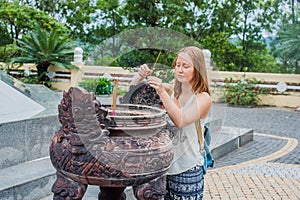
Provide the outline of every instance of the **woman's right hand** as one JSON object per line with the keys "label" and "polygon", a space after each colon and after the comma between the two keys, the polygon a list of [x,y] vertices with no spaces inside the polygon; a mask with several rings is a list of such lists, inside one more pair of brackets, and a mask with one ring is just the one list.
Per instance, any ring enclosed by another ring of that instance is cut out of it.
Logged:
{"label": "woman's right hand", "polygon": [[150,70],[148,66],[145,64],[144,64],[140,66],[137,73],[136,72],[130,84],[131,85],[136,85],[140,83],[149,75],[151,75],[151,74],[153,70]]}
{"label": "woman's right hand", "polygon": [[141,78],[145,78],[152,73],[152,69],[151,71],[148,66],[145,64],[144,64],[140,66],[138,72],[138,74]]}

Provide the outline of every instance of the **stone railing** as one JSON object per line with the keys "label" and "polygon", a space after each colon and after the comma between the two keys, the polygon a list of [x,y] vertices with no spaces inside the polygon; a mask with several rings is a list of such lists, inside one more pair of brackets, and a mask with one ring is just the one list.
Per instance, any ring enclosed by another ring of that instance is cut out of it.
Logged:
{"label": "stone railing", "polygon": [[[224,79],[232,78],[233,82],[234,81],[240,80],[243,75],[245,79],[250,79],[250,80],[255,78],[259,82],[258,87],[261,88],[269,89],[269,93],[266,95],[260,95],[260,100],[261,100],[259,104],[264,105],[276,106],[285,107],[300,107],[300,74],[288,74],[266,73],[240,72],[218,71],[212,71],[209,73],[214,97],[215,100],[219,99],[223,94],[224,92],[221,88],[226,84]],[[222,87],[215,87],[220,86]]]}
{"label": "stone railing", "polygon": [[[300,107],[300,74],[286,74],[264,73],[240,72],[218,71],[213,71],[210,66],[208,69],[208,75],[211,83],[213,100],[216,102],[220,101],[224,93],[221,87],[225,85],[224,79],[231,78],[234,80],[238,80],[244,75],[246,79],[250,79],[254,78],[259,81],[258,87],[270,89],[270,94],[260,96],[260,104],[264,105],[288,107]],[[79,67],[79,70],[68,70],[62,71],[58,68],[54,66],[49,67],[52,83],[51,84],[54,89],[61,90],[67,90],[72,86],[78,86],[78,83],[85,78],[97,78],[103,76],[109,76],[113,79],[118,79],[120,87],[127,88],[134,74],[134,73],[128,70],[124,70],[122,67],[102,66],[86,66],[82,58],[83,50],[79,47],[74,50],[74,60],[73,64]],[[21,68],[19,68],[30,72],[35,71],[35,66],[26,64]],[[210,53],[208,50],[204,50],[206,63],[209,67],[210,59]]]}
{"label": "stone railing", "polygon": [[[212,95],[215,102],[219,102],[224,94],[224,90],[222,88],[225,84],[224,80],[227,78],[231,78],[234,80],[238,80],[244,75],[246,79],[250,79],[254,78],[259,81],[258,87],[263,88],[268,88],[270,92],[269,94],[260,96],[261,101],[260,102],[261,105],[265,105],[285,107],[300,107],[300,75],[292,74],[259,73],[243,72],[239,72],[217,71],[208,70],[208,75],[211,82]],[[77,86],[79,82],[83,80],[83,78],[95,78],[103,76],[110,75],[112,79],[118,79],[120,86],[123,86],[123,88],[127,88],[134,74],[133,72],[124,69],[120,67],[98,66],[92,66],[78,65],[79,70],[72,70],[69,73],[65,72],[61,73],[57,72],[57,76],[53,78],[53,87],[59,90],[65,90],[72,86]]]}

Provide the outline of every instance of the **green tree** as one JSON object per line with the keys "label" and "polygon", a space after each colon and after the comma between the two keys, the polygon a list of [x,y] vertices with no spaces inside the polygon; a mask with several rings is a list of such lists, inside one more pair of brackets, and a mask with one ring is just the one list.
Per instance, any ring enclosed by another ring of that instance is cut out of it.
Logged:
{"label": "green tree", "polygon": [[94,32],[93,41],[98,41],[98,42],[102,41],[107,38],[112,38],[112,56],[116,56],[116,52],[120,47],[117,42],[115,38],[115,35],[121,32],[124,28],[121,10],[120,5],[118,0],[98,0],[97,3],[96,7],[97,7],[98,14],[93,17],[93,21],[97,21],[99,25],[94,27],[93,32]]}
{"label": "green tree", "polygon": [[253,42],[251,47],[249,48],[248,53],[249,55],[245,58],[243,55],[243,59],[250,59],[244,62],[245,63],[249,63],[252,65],[250,66],[246,67],[245,66],[244,71],[255,72],[261,72],[276,73],[280,72],[280,69],[275,57],[273,57],[269,50],[269,49],[266,48],[266,44],[264,44],[260,42]]}
{"label": "green tree", "polygon": [[[274,27],[278,21],[280,5],[290,0],[247,0],[243,1],[239,0],[228,0],[224,1],[212,0],[207,1],[201,0],[126,0],[122,1],[114,0],[63,0],[65,1],[53,0],[32,1],[30,0],[14,0],[12,4],[7,0],[0,0],[0,30],[7,30],[11,38],[15,39],[33,29],[38,24],[48,30],[53,29],[52,24],[45,19],[49,18],[57,24],[69,30],[69,37],[78,42],[84,49],[85,55],[93,51],[97,45],[108,39],[112,39],[111,41],[113,48],[108,50],[112,58],[119,52],[124,41],[119,41],[113,37],[128,30],[149,27],[164,28],[183,33],[193,40],[197,41],[206,48],[210,49],[213,53],[213,60],[217,63],[217,67],[225,70],[248,71],[259,70],[256,56],[260,54],[264,59],[268,58],[269,62],[261,62],[266,63],[271,62],[270,54],[266,51],[266,47],[262,48],[258,43],[264,44],[262,34],[263,30],[271,32],[276,29]],[[156,49],[149,51],[151,55],[144,54],[146,60],[147,56],[155,58]],[[136,52],[131,55],[126,55],[126,59],[134,57]],[[233,41],[232,37],[239,37],[239,42]],[[136,39],[134,36],[127,36],[127,40]],[[222,42],[220,44],[214,41]]]}
{"label": "green tree", "polygon": [[226,33],[222,35],[225,37],[225,35],[227,39],[229,39],[231,35],[235,33],[235,31],[239,24],[240,18],[239,12],[237,12],[238,8],[238,3],[237,5],[236,0],[228,0],[224,1],[215,1],[212,8],[212,12],[210,12],[211,24],[209,27],[209,30],[207,36],[210,36],[217,33]]}
{"label": "green tree", "polygon": [[0,38],[1,38],[0,42],[0,46],[2,46],[13,43],[13,41],[9,34],[7,30],[6,24],[0,21]]}
{"label": "green tree", "polygon": [[5,35],[9,35],[11,41],[20,39],[22,35],[28,33],[26,32],[33,30],[37,26],[41,27],[48,30],[55,29],[66,33],[67,29],[62,25],[60,24],[54,19],[44,12],[33,9],[26,5],[21,7],[18,3],[4,2],[0,6],[0,23],[5,31]]}
{"label": "green tree", "polygon": [[[12,43],[11,44],[7,44],[7,45],[0,46],[0,62],[6,63],[5,64],[5,68],[9,68],[9,66],[7,66],[7,64],[11,59],[11,58],[15,57],[20,56],[20,51],[18,50],[18,46],[16,44]],[[0,64],[0,68],[4,68],[4,66],[1,66]]]}
{"label": "green tree", "polygon": [[300,24],[298,19],[300,15],[299,5],[298,8],[296,5],[300,3],[300,0],[283,0],[281,5],[286,8],[290,8],[290,9],[283,11],[280,20],[280,26],[275,38],[274,42],[272,44],[273,55],[277,58],[279,62],[281,67],[281,71],[287,73],[295,73],[300,74],[299,59],[299,38]]}
{"label": "green tree", "polygon": [[77,69],[77,67],[71,64],[73,52],[74,52],[74,43],[69,41],[65,35],[60,37],[60,33],[54,30],[50,32],[48,32],[42,29],[38,29],[35,31],[30,33],[22,38],[19,42],[20,46],[19,48],[24,55],[25,56],[13,58],[10,63],[33,63],[37,64],[36,68],[38,73],[39,79],[42,82],[48,81],[50,79],[47,75],[47,70],[50,65],[54,65],[62,69],[62,70],[67,69]]}
{"label": "green tree", "polygon": [[162,12],[161,10],[162,15],[161,22],[162,26],[185,34],[191,38],[197,41],[202,38],[209,34],[209,29],[210,31],[212,21],[211,19],[211,15],[213,12],[215,7],[219,5],[217,0],[206,1],[202,0],[163,0],[162,3]]}
{"label": "green tree", "polygon": [[131,27],[157,27],[161,18],[162,15],[161,8],[159,8],[160,0],[146,0],[148,1],[140,0],[127,0],[122,8],[122,12],[128,21],[128,26]]}
{"label": "green tree", "polygon": [[280,13],[278,9],[279,5],[277,1],[271,0],[262,1],[260,0],[237,0],[237,11],[240,16],[240,21],[239,25],[235,30],[235,34],[240,39],[238,44],[242,47],[244,60],[243,60],[238,71],[246,71],[250,69],[254,65],[251,62],[249,51],[253,51],[253,48],[258,47],[255,43],[259,42],[263,43],[263,31],[273,31],[276,20],[280,17]]}
{"label": "green tree", "polygon": [[71,38],[75,40],[79,40],[84,43],[89,42],[89,38],[94,36],[93,35],[93,28],[96,24],[91,21],[92,17],[91,17],[95,12],[95,6],[92,1],[88,0],[67,0],[63,1],[60,1],[58,10],[56,16],[57,21],[62,22],[64,23],[66,27],[70,30],[70,34]]}
{"label": "green tree", "polygon": [[201,42],[205,48],[210,50],[211,52],[211,56],[216,69],[223,71],[238,71],[243,59],[243,53],[242,48],[235,45],[227,38],[231,35],[223,32],[220,33],[216,32],[210,36],[206,36]]}
{"label": "green tree", "polygon": [[295,73],[300,74],[300,23],[297,23],[293,24],[287,24],[283,26],[282,26],[280,30],[276,36],[276,44],[274,52],[274,55],[278,57],[285,64],[286,64],[292,68],[292,70],[291,71]]}
{"label": "green tree", "polygon": [[[161,0],[163,1],[151,0],[146,2],[142,1],[134,1],[128,0],[125,7],[130,25],[165,27],[185,34],[191,38],[199,42],[203,47],[211,50],[213,59],[219,69],[241,71],[250,71],[257,70],[257,64],[267,63],[262,61],[268,57],[268,64],[275,65],[275,60],[270,58],[271,55],[267,51],[266,47],[257,43],[264,43],[262,35],[263,29],[272,30],[271,24],[278,18],[278,10],[272,6],[277,5],[275,1],[270,0],[266,1],[254,0],[245,1],[235,0],[229,0],[225,2],[214,0],[207,1],[185,0]],[[262,59],[259,59],[263,62],[257,62],[257,56],[260,52]],[[239,37],[238,42],[232,41],[233,36]],[[156,17],[151,17],[154,13]],[[138,11],[136,8],[140,8]]]}

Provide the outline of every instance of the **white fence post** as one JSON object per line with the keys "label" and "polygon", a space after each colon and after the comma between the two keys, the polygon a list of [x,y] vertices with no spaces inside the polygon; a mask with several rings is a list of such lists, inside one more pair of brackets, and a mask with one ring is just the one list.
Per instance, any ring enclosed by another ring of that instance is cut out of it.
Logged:
{"label": "white fence post", "polygon": [[74,59],[73,63],[76,64],[84,64],[83,59],[83,49],[80,47],[76,47],[74,50]]}
{"label": "white fence post", "polygon": [[71,63],[75,65],[80,69],[76,70],[72,69],[70,70],[71,74],[71,81],[70,79],[71,86],[76,86],[82,79],[83,73],[82,68],[84,65],[85,64],[83,60],[83,49],[80,47],[76,47],[74,50],[74,61]]}
{"label": "white fence post", "polygon": [[211,52],[209,50],[205,49],[202,50],[204,56],[205,62],[205,63],[207,70],[212,70],[211,63],[210,65],[211,61]]}

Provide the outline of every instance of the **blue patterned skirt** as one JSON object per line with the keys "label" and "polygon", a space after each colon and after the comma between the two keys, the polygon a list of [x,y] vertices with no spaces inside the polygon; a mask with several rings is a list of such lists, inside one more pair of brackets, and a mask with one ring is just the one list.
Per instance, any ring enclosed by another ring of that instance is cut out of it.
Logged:
{"label": "blue patterned skirt", "polygon": [[195,167],[187,171],[177,175],[168,175],[167,178],[167,193],[165,197],[165,200],[202,200],[203,196],[204,183],[203,166],[195,166]]}

